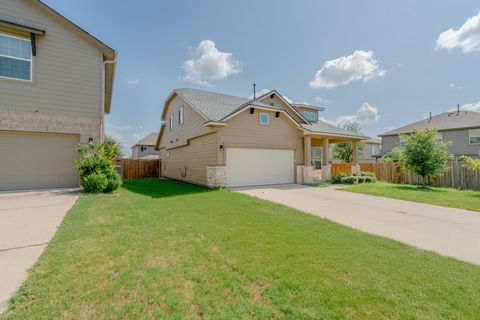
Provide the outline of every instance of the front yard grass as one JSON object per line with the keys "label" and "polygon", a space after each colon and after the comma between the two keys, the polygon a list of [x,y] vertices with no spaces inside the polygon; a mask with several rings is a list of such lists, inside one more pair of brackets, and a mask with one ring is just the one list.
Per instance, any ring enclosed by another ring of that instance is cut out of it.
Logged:
{"label": "front yard grass", "polygon": [[225,190],[213,190],[172,181],[152,180],[130,180],[114,195],[82,195],[65,219],[26,281],[11,302],[9,310],[0,318],[7,319],[415,319],[472,319],[478,317],[480,308],[480,267],[416,249],[400,243],[371,235],[283,206]]}
{"label": "front yard grass", "polygon": [[373,184],[359,184],[340,189],[340,190],[371,195],[398,199],[449,207],[476,211],[480,211],[480,191],[460,190],[449,188],[420,188],[413,185],[393,184],[377,182]]}

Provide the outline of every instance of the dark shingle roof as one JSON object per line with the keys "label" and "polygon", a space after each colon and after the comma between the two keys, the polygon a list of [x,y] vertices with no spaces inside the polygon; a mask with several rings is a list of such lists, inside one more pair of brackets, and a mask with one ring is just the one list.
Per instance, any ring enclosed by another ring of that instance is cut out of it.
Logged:
{"label": "dark shingle roof", "polygon": [[471,111],[462,111],[459,112],[455,111],[442,113],[429,118],[424,119],[406,126],[389,131],[382,134],[379,136],[385,136],[412,133],[414,129],[421,131],[427,129],[435,129],[439,131],[458,129],[465,128],[480,127],[480,113]]}
{"label": "dark shingle roof", "polygon": [[[245,106],[250,105],[277,110],[284,111],[284,109],[254,100],[242,97],[235,96],[212,92],[188,88],[183,88],[174,90],[192,105],[210,121],[221,121],[236,111],[244,108]],[[323,122],[309,124],[299,123],[299,125],[308,130],[314,132],[330,134],[335,134],[347,137],[368,138]]]}

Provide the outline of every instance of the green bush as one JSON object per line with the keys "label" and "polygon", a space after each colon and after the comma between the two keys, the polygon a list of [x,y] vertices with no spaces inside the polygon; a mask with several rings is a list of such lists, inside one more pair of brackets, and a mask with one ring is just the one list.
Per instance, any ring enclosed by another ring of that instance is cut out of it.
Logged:
{"label": "green bush", "polygon": [[108,181],[106,175],[102,173],[96,172],[86,175],[81,177],[81,183],[83,187],[84,192],[89,193],[99,193],[104,191],[108,184]]}
{"label": "green bush", "polygon": [[375,177],[374,173],[370,172],[362,172],[361,171],[360,176],[368,177],[366,176],[371,177]]}
{"label": "green bush", "polygon": [[343,173],[338,173],[332,176],[331,181],[331,183],[336,184],[340,184],[342,179],[343,178],[349,176],[349,174],[347,173],[341,172]]}
{"label": "green bush", "polygon": [[118,189],[121,184],[121,178],[115,170],[115,163],[116,145],[109,143],[95,146],[79,146],[79,150],[80,158],[77,162],[76,166],[80,176],[80,181],[85,193],[89,193],[112,192]]}
{"label": "green bush", "polygon": [[347,176],[346,176],[342,178],[341,179],[341,183],[344,184],[358,184],[359,182],[358,177],[351,175]]}
{"label": "green bush", "polygon": [[364,179],[365,179],[364,182],[367,183],[374,183],[376,182],[376,178],[373,176],[365,176]]}
{"label": "green bush", "polygon": [[364,183],[365,181],[366,176],[360,175],[358,176],[357,177],[358,183]]}
{"label": "green bush", "polygon": [[107,185],[103,191],[103,192],[110,193],[118,189],[122,183],[120,175],[115,171],[111,171],[106,174],[107,181]]}

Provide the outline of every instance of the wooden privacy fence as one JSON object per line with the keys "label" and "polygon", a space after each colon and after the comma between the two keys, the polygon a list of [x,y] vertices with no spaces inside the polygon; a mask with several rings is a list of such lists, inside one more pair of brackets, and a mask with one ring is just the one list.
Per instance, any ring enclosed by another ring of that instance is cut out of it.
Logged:
{"label": "wooden privacy fence", "polygon": [[339,173],[351,173],[352,171],[352,164],[350,163],[333,163],[331,166],[331,174],[332,176]]}
{"label": "wooden privacy fence", "polygon": [[[425,181],[425,183],[429,183],[434,186],[441,187],[455,188],[476,190],[480,190],[480,170],[471,170],[465,167],[462,161],[450,161],[448,164],[448,170],[442,175],[438,176],[430,181]],[[384,182],[404,184],[416,184],[424,182],[420,176],[413,175],[402,171],[397,163],[362,163],[360,165],[361,171],[365,171],[374,173],[377,179]]]}
{"label": "wooden privacy fence", "polygon": [[121,168],[122,179],[152,178],[158,178],[159,176],[160,160],[158,159],[140,160],[142,159],[120,159],[116,159],[116,165]]}

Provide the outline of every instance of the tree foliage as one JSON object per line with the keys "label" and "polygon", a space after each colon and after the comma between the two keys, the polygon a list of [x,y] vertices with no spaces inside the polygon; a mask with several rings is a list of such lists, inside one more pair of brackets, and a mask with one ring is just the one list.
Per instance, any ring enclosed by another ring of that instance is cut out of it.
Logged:
{"label": "tree foliage", "polygon": [[399,147],[395,147],[397,148],[394,148],[387,154],[382,157],[382,161],[385,163],[396,163],[400,162],[403,150]]}
{"label": "tree foliage", "polygon": [[448,143],[444,143],[438,139],[437,131],[428,129],[423,131],[414,131],[412,134],[405,136],[406,143],[402,146],[402,150],[400,158],[400,162],[403,169],[409,172],[421,176],[425,182],[425,178],[433,178],[445,172],[447,168],[447,161],[452,157],[447,151]]}
{"label": "tree foliage", "polygon": [[116,158],[121,158],[124,156],[123,147],[122,143],[116,138],[112,136],[109,136],[107,135],[104,140],[104,144],[109,146],[110,149],[113,150]]}
{"label": "tree foliage", "polygon": [[463,156],[460,160],[464,161],[465,167],[472,170],[480,170],[480,158],[476,159],[467,156]]}
{"label": "tree foliage", "polygon": [[[333,149],[333,154],[334,158],[342,161],[343,162],[348,162],[348,163],[353,161],[353,145],[349,141],[344,143],[336,143]],[[350,123],[346,123],[343,127],[343,129],[353,132],[357,134],[361,133],[361,129],[355,121]],[[361,154],[365,147],[365,143],[361,141],[358,145],[358,153]]]}

